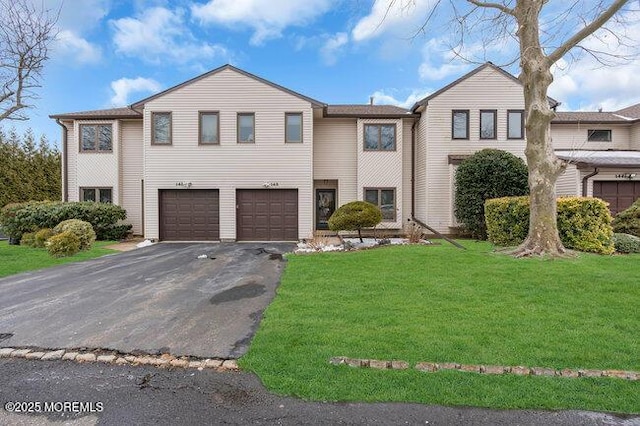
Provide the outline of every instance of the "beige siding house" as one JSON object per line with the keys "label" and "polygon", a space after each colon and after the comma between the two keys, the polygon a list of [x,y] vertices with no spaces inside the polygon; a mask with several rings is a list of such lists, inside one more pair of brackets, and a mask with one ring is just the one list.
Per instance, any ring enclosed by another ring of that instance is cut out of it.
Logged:
{"label": "beige siding house", "polygon": [[[409,110],[389,105],[327,105],[234,67],[226,65],[124,108],[51,115],[63,128],[63,199],[112,202],[125,207],[134,233],[153,239],[180,241],[292,241],[311,237],[317,231],[327,230],[327,219],[338,206],[354,200],[366,200],[379,206],[383,213],[382,229],[401,230],[412,217],[448,234],[458,225],[453,211],[454,178],[457,165],[466,157],[485,147],[502,149],[524,158],[525,135],[522,90],[518,79],[488,62],[417,103]],[[615,112],[559,112],[551,127],[556,153],[569,164],[556,185],[559,195],[595,195],[610,201],[612,210],[617,212],[640,196],[640,106],[634,106]]]}

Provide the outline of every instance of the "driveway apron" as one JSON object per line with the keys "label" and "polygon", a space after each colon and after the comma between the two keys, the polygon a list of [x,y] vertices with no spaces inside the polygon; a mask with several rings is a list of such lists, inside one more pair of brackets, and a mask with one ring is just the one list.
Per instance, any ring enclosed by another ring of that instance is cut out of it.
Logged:
{"label": "driveway apron", "polygon": [[177,356],[186,355],[217,358],[237,358],[244,354],[266,307],[273,298],[285,263],[281,255],[293,249],[293,244],[273,243],[231,243],[209,244],[163,243],[129,252],[0,279],[0,347],[77,348],[104,348],[129,353],[170,353]]}

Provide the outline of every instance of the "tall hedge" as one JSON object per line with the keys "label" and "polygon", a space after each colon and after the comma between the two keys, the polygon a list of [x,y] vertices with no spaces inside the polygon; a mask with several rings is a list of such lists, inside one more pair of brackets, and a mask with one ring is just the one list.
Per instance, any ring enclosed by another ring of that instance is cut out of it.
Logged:
{"label": "tall hedge", "polygon": [[43,228],[53,228],[61,222],[71,219],[77,219],[88,222],[92,225],[98,240],[122,239],[129,232],[131,225],[118,223],[126,218],[126,212],[122,207],[108,203],[84,202],[57,202],[46,201],[42,202],[32,202],[9,204],[0,210],[0,225],[5,233],[11,238],[20,239],[23,233],[36,231]]}
{"label": "tall hedge", "polygon": [[484,213],[484,206],[485,200],[499,197],[525,195],[529,194],[528,183],[528,171],[525,162],[520,158],[508,152],[495,149],[482,149],[466,159],[458,166],[455,176],[455,190],[454,209],[457,220],[463,225],[464,230],[470,233],[472,237],[480,239],[487,239]]}
{"label": "tall hedge", "polygon": [[57,200],[61,199],[61,156],[59,151],[50,145],[43,135],[38,142],[30,128],[21,136],[13,128],[6,133],[0,127],[0,208],[10,203],[23,202],[30,200],[45,200],[50,199]]}
{"label": "tall hedge", "polygon": [[[611,223],[612,219],[607,204],[598,198],[584,197],[560,197],[557,202],[557,223],[561,240],[566,248],[602,254],[610,254],[614,252],[613,233]],[[485,213],[488,237],[489,241],[500,246],[514,246],[522,243],[528,234],[529,224],[529,197],[504,197],[485,201]]]}

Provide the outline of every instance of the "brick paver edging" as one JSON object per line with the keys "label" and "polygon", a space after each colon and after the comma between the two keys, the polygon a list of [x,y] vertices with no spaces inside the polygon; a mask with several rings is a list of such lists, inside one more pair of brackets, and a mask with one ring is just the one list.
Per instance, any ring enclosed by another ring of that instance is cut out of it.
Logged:
{"label": "brick paver edging", "polygon": [[235,359],[206,359],[194,357],[178,357],[168,354],[154,355],[148,354],[142,355],[126,354],[113,351],[80,349],[76,350],[72,349],[46,350],[27,348],[0,348],[0,358],[22,358],[38,360],[68,360],[78,362],[98,362],[119,365],[148,365],[167,368],[214,369],[221,371],[234,371],[239,369]]}
{"label": "brick paver edging", "polygon": [[[445,363],[419,362],[413,367],[417,370],[424,372],[434,372],[442,370],[454,370],[484,374],[511,374],[524,376],[528,375],[537,376],[555,376],[568,378],[591,377],[603,377],[624,379],[635,381],[640,380],[640,372],[633,371],[613,370],[567,369],[558,370],[550,368],[538,367],[510,366],[498,366],[470,365],[454,363]],[[405,361],[391,360],[382,360],[360,359],[344,357],[332,357],[329,362],[334,365],[346,365],[359,368],[389,369],[396,370],[405,370],[410,368],[409,363]]]}

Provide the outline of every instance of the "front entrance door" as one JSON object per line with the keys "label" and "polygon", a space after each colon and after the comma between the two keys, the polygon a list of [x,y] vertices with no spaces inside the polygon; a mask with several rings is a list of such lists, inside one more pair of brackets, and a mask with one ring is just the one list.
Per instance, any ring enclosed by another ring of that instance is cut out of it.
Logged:
{"label": "front entrance door", "polygon": [[336,197],[336,189],[316,189],[316,230],[328,230],[328,220],[335,211]]}

